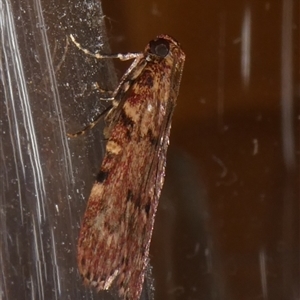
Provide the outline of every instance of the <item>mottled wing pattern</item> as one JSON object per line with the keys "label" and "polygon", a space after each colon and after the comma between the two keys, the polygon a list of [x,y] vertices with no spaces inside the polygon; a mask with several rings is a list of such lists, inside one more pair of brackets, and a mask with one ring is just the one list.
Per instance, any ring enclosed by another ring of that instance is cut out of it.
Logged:
{"label": "mottled wing pattern", "polygon": [[119,295],[122,299],[138,300],[140,296],[147,264],[154,219],[163,182],[171,119],[177,96],[185,56],[178,44],[170,37],[163,35],[150,42],[135,68],[124,78],[119,93],[120,97],[118,106],[109,114],[108,137],[106,152],[99,174],[91,192],[82,225],[78,245],[78,259],[79,269],[86,283],[94,286],[99,290],[104,290],[114,286],[118,289]]}

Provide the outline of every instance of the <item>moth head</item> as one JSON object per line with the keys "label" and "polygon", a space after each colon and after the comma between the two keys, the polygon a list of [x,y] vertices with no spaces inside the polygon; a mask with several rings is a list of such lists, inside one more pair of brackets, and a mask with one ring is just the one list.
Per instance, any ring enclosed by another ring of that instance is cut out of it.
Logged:
{"label": "moth head", "polygon": [[147,61],[158,60],[162,60],[168,57],[168,56],[175,57],[179,58],[184,60],[184,55],[183,51],[182,51],[179,43],[174,39],[168,35],[162,34],[158,36],[153,40],[152,41],[151,40],[147,46],[145,53],[147,54],[145,56]]}

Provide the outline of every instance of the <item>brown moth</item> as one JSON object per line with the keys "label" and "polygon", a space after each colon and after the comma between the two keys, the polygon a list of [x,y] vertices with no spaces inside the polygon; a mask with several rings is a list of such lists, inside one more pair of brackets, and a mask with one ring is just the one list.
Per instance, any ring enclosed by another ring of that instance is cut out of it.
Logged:
{"label": "brown moth", "polygon": [[[98,290],[106,290],[112,287],[116,288],[121,299],[132,300],[138,300],[141,294],[145,272],[148,262],[149,249],[156,211],[164,180],[166,159],[172,117],[177,98],[185,59],[185,55],[180,46],[174,39],[167,35],[160,35],[155,39],[150,41],[143,53],[135,53],[112,55],[93,54],[83,48],[71,37],[74,43],[84,52],[97,58],[115,57],[123,60],[130,59],[135,59],[121,80],[119,85],[113,95],[113,106],[107,115],[105,119],[108,124],[104,132],[107,139],[106,152],[99,172],[91,192],[82,224],[78,244],[78,266],[85,283],[94,287]],[[96,121],[88,127],[93,127]]]}

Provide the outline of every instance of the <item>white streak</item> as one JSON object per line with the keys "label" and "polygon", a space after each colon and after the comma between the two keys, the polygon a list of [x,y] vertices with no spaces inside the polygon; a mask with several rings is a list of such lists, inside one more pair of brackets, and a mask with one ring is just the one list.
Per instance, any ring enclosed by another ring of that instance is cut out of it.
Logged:
{"label": "white streak", "polygon": [[282,113],[282,137],[283,155],[285,164],[287,169],[292,169],[296,166],[295,149],[295,142],[294,138],[295,136],[293,126],[293,79],[293,41],[292,37],[293,15],[293,1],[283,1],[283,6],[282,27],[282,31],[281,38],[282,36],[281,71],[281,91]]}
{"label": "white streak", "polygon": [[246,7],[242,26],[241,43],[241,74],[243,79],[243,83],[245,87],[249,86],[250,73],[251,53],[251,12],[249,8],[250,7]]}
{"label": "white streak", "polygon": [[258,140],[257,139],[253,139],[253,143],[254,147],[253,152],[253,156],[257,154],[258,152]]}
{"label": "white streak", "polygon": [[265,251],[266,250],[262,249],[259,254],[260,273],[260,274],[262,289],[263,299],[268,299],[268,295],[267,280],[266,260],[266,258]]}

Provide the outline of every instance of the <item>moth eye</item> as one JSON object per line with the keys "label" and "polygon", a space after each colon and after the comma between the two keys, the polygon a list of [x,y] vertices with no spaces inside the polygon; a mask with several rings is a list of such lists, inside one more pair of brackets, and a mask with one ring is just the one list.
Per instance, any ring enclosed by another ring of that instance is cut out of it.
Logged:
{"label": "moth eye", "polygon": [[163,58],[164,57],[168,55],[169,51],[169,42],[162,38],[159,38],[159,39],[151,41],[150,44],[150,52],[158,56]]}

